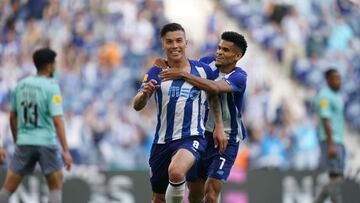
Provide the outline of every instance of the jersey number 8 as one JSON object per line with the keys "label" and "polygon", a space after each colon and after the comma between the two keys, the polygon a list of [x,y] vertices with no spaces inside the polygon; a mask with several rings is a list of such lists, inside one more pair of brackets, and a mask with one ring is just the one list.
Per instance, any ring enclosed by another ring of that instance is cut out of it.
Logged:
{"label": "jersey number 8", "polygon": [[199,142],[195,140],[193,142],[193,147],[196,149],[200,148],[199,147]]}

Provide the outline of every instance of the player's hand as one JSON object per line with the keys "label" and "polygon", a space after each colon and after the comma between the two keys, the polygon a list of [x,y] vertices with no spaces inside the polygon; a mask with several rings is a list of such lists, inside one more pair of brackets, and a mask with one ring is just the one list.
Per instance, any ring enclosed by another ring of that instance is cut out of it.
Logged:
{"label": "player's hand", "polygon": [[328,144],[328,158],[331,159],[336,159],[337,153],[336,145],[333,143],[332,144]]}
{"label": "player's hand", "polygon": [[72,165],[72,157],[69,151],[65,152],[64,153],[63,157],[64,155],[65,168],[68,170],[70,170]]}
{"label": "player's hand", "polygon": [[0,164],[4,163],[4,161],[5,161],[7,156],[5,150],[2,148],[0,148]]}
{"label": "player's hand", "polygon": [[181,79],[184,77],[185,72],[177,68],[165,68],[167,69],[163,69],[158,76],[164,80],[162,81],[165,81]]}
{"label": "player's hand", "polygon": [[162,58],[156,58],[154,64],[152,65],[163,69],[164,69],[168,67],[166,63],[166,60]]}
{"label": "player's hand", "polygon": [[215,148],[218,148],[221,155],[222,154],[225,152],[228,142],[228,140],[226,136],[224,131],[223,126],[215,126],[214,133],[213,131],[213,136]]}
{"label": "player's hand", "polygon": [[151,80],[147,82],[144,86],[144,88],[142,92],[148,97],[150,97],[152,94],[159,86],[157,81],[153,79],[151,79]]}

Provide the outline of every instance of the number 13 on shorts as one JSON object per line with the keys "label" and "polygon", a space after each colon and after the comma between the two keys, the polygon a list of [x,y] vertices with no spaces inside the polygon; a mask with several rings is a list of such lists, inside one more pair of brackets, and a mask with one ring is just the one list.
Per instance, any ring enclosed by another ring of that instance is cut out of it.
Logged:
{"label": "number 13 on shorts", "polygon": [[225,163],[226,159],[222,157],[220,157],[221,163],[219,169],[222,170]]}

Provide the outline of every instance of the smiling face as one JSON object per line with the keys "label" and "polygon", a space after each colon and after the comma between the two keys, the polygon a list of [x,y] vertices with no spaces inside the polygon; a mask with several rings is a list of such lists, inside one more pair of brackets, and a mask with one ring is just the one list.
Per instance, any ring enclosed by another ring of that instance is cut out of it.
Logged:
{"label": "smiling face", "polygon": [[187,42],[185,37],[185,33],[182,31],[168,31],[162,38],[162,47],[169,61],[177,61],[181,60],[186,57],[185,56],[185,50],[187,46]]}
{"label": "smiling face", "polygon": [[242,56],[242,55],[239,49],[235,46],[233,42],[228,41],[224,40],[221,40],[218,45],[218,47],[216,53],[216,61],[215,65],[220,68],[223,67],[227,67],[231,66],[235,67],[235,66],[237,62]]}

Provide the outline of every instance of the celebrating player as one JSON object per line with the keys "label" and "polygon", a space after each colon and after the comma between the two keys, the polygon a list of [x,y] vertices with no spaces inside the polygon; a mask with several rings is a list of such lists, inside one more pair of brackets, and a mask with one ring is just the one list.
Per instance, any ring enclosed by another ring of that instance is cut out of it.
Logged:
{"label": "celebrating player", "polygon": [[[141,110],[146,104],[151,95],[155,93],[158,113],[156,130],[149,161],[151,173],[150,179],[153,192],[153,203],[160,203],[165,202],[165,193],[172,195],[166,197],[166,202],[182,202],[185,186],[185,176],[194,163],[198,160],[205,147],[204,130],[204,119],[205,110],[202,105],[205,101],[205,93],[198,88],[194,86],[182,79],[162,81],[158,75],[163,69],[156,67],[152,67],[147,73],[144,78],[144,82],[141,89],[134,99],[134,109]],[[162,42],[162,46],[167,58],[168,64],[174,69],[180,70],[196,77],[213,80],[212,72],[209,66],[200,62],[187,59],[185,53],[187,43],[184,30],[182,26],[176,23],[171,23],[166,25],[162,28],[160,33]],[[209,103],[215,118],[216,127],[214,134],[222,147],[225,148],[226,140],[220,113],[220,109],[217,96],[209,96]]]}
{"label": "celebrating player", "polygon": [[[212,56],[205,57],[199,60],[208,64],[212,69],[216,79],[214,81],[196,77],[181,70],[170,68],[163,69],[159,76],[165,81],[169,80],[182,79],[199,88],[208,92],[218,94],[221,102],[222,119],[224,123],[224,129],[228,140],[228,144],[224,153],[218,150],[218,144],[216,139],[213,139],[213,135],[214,123],[211,114],[206,124],[206,129],[205,133],[208,144],[204,155],[199,163],[192,170],[187,179],[190,192],[189,197],[190,202],[194,203],[198,203],[202,200],[207,203],[217,202],[221,190],[225,181],[226,181],[237,155],[240,139],[245,139],[245,130],[241,120],[241,114],[244,92],[245,94],[247,76],[246,72],[240,68],[236,66],[237,61],[243,57],[247,48],[247,43],[245,39],[241,34],[234,32],[223,32],[216,53],[216,57]],[[159,66],[165,66],[158,61],[155,64]]]}

